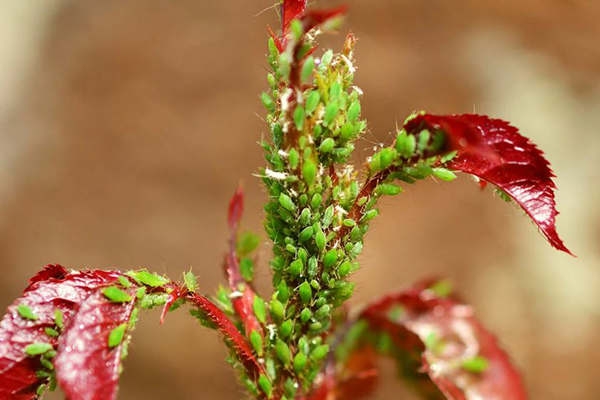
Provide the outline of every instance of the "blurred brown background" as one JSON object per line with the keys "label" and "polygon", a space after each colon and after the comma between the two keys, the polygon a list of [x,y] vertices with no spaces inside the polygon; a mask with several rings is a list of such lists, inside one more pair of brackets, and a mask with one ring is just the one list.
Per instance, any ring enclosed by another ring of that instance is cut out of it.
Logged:
{"label": "blurred brown background", "polygon": [[[275,0],[227,1],[183,0],[0,0],[0,305],[3,309],[20,293],[27,279],[46,263],[60,263],[70,268],[144,267],[176,277],[193,265],[206,292],[221,282],[220,265],[227,235],[225,217],[227,201],[241,178],[247,191],[246,228],[260,230],[264,195],[252,173],[263,163],[257,141],[265,130],[258,93],[265,88],[266,24],[276,25],[276,13],[270,8]],[[372,132],[363,139],[357,163],[375,143],[390,141],[390,131],[415,108],[441,113],[480,112],[510,120],[544,149],[558,176],[559,231],[579,259],[553,251],[517,209],[478,189],[467,177],[454,184],[421,183],[386,204],[368,239],[354,304],[431,274],[450,277],[488,326],[496,331],[522,371],[533,400],[600,400],[600,246],[600,23],[600,2],[593,0],[503,0],[488,2],[473,0],[347,0],[351,7],[343,32],[350,29],[359,36],[357,82],[365,91],[363,109]],[[244,399],[225,363],[225,352],[214,333],[201,328],[183,312],[169,316],[167,325],[158,328],[156,314],[146,316],[138,329],[124,375],[120,399]],[[386,362],[377,399],[415,399],[393,377],[391,365]],[[269,276],[264,266],[270,250],[264,246],[259,281],[268,288]],[[343,35],[324,39],[324,44],[340,45]],[[315,6],[325,7],[339,3],[321,0]]]}

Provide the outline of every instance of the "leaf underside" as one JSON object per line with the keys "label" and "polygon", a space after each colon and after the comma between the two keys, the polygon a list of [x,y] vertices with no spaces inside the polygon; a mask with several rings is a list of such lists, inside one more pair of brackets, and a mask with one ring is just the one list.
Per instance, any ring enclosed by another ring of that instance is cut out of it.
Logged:
{"label": "leaf underside", "polygon": [[471,308],[450,297],[439,296],[434,289],[435,281],[428,281],[401,292],[382,297],[365,308],[355,322],[366,323],[367,329],[362,341],[356,341],[342,368],[331,374],[325,373],[324,384],[309,400],[339,399],[348,400],[361,398],[369,394],[374,386],[375,356],[369,349],[375,348],[380,354],[392,356],[398,361],[401,374],[406,382],[426,399],[474,400],[479,399],[510,400],[527,400],[527,395],[519,375],[506,354],[500,347],[496,338],[475,317]]}
{"label": "leaf underside", "polygon": [[458,150],[458,156],[448,165],[453,169],[473,175],[496,186],[509,195],[531,218],[553,247],[572,255],[558,235],[555,224],[557,213],[554,192],[556,188],[552,178],[555,176],[543,154],[531,141],[520,134],[517,128],[504,121],[479,115],[470,114],[441,116],[429,114],[423,114],[411,119],[405,126],[406,132],[415,134],[426,128],[432,132],[441,131],[448,136],[447,151]]}

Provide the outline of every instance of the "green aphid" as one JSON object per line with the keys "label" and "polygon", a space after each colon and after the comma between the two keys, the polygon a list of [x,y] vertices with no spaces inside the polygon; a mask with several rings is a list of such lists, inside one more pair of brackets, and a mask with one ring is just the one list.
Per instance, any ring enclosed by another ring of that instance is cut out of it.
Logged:
{"label": "green aphid", "polygon": [[251,232],[243,232],[239,237],[237,241],[236,248],[238,256],[242,257],[247,255],[253,252],[260,245],[261,241],[261,235]]}
{"label": "green aphid", "polygon": [[141,287],[136,290],[136,298],[139,300],[144,298],[146,293],[146,289],[145,287]]}
{"label": "green aphid", "polygon": [[308,195],[306,193],[302,193],[299,198],[299,203],[301,207],[303,207],[307,205],[308,201]]}
{"label": "green aphid", "polygon": [[329,98],[330,101],[338,101],[342,93],[342,87],[339,82],[335,81],[330,87]]}
{"label": "green aphid", "polygon": [[304,308],[300,313],[300,319],[302,323],[307,323],[312,317],[312,313],[310,309],[308,308]]}
{"label": "green aphid", "polygon": [[295,19],[290,23],[289,28],[295,41],[299,41],[302,37],[304,33],[303,29],[302,24],[299,19]]}
{"label": "green aphid", "polygon": [[33,343],[26,346],[24,350],[27,355],[31,356],[35,356],[44,354],[47,352],[51,351],[53,348],[52,344],[48,343],[38,342],[37,343]]}
{"label": "green aphid", "polygon": [[139,317],[139,308],[134,308],[132,311],[130,318],[129,317],[128,329],[132,330],[134,329]]}
{"label": "green aphid", "polygon": [[303,264],[301,259],[297,259],[290,263],[290,264],[288,272],[289,272],[290,276],[294,277],[295,278],[301,275],[301,274],[303,270]]}
{"label": "green aphid", "polygon": [[353,227],[357,225],[356,221],[352,219],[344,219],[342,222],[343,225],[347,227]]}
{"label": "green aphid", "polygon": [[275,89],[277,86],[277,81],[275,77],[272,73],[268,73],[267,76],[267,81],[269,85],[272,89]]}
{"label": "green aphid", "polygon": [[122,287],[123,286],[125,288],[129,288],[133,285],[132,284],[125,276],[118,276],[118,280]]}
{"label": "green aphid", "polygon": [[55,309],[54,316],[55,325],[60,329],[62,330],[64,325],[64,316],[63,312],[59,309]]}
{"label": "green aphid", "polygon": [[385,183],[377,186],[377,193],[384,195],[388,195],[392,196],[397,195],[403,192],[403,188],[397,185],[393,184],[385,184]]}
{"label": "green aphid", "polygon": [[47,388],[47,385],[45,384],[41,384],[37,387],[36,391],[36,395],[40,397],[44,394]]}
{"label": "green aphid", "polygon": [[380,157],[381,157],[380,153],[375,153],[371,158],[369,162],[368,167],[371,172],[375,173],[381,170],[381,161]]}
{"label": "green aphid", "polygon": [[412,157],[414,155],[416,148],[416,138],[412,135],[408,135],[406,131],[402,130],[398,135],[396,141],[396,149],[401,156],[407,159]]}
{"label": "green aphid", "polygon": [[308,240],[312,237],[313,233],[313,227],[311,226],[309,226],[302,230],[298,236],[299,242],[302,243]]}
{"label": "green aphid", "polygon": [[328,153],[332,151],[335,145],[335,142],[333,138],[325,138],[321,143],[319,147],[319,151],[324,154]]}
{"label": "green aphid", "polygon": [[286,320],[280,325],[279,332],[281,338],[286,339],[290,337],[293,331],[293,327],[294,325],[292,320]]}
{"label": "green aphid", "polygon": [[310,355],[314,360],[318,361],[322,359],[328,354],[329,350],[329,345],[325,344],[318,346],[312,350]]}
{"label": "green aphid", "polygon": [[253,348],[256,353],[259,357],[262,357],[263,353],[263,341],[262,337],[258,331],[254,330],[250,333],[250,341]]}
{"label": "green aphid", "polygon": [[345,277],[350,273],[352,266],[351,262],[347,260],[343,262],[338,269],[338,273],[340,277]]}
{"label": "green aphid", "polygon": [[312,114],[316,109],[319,104],[320,100],[320,95],[318,91],[314,90],[315,91],[311,91],[306,100],[305,110],[307,115],[312,115]]}
{"label": "green aphid", "polygon": [[321,206],[322,202],[322,195],[319,193],[315,193],[317,194],[314,194],[311,200],[311,205],[313,209],[317,209]]}
{"label": "green aphid", "polygon": [[305,158],[302,168],[302,176],[307,185],[310,186],[313,184],[316,178],[317,172],[317,167],[315,163],[312,159],[308,158],[306,160]]}
{"label": "green aphid", "polygon": [[263,324],[265,324],[267,320],[267,316],[266,305],[264,301],[261,297],[256,295],[254,298],[253,305],[253,310],[257,319]]}
{"label": "green aphid", "polygon": [[495,194],[499,196],[502,200],[508,203],[512,203],[512,198],[508,193],[501,189],[497,188],[494,191]]}
{"label": "green aphid", "polygon": [[321,322],[317,321],[312,323],[309,325],[309,331],[315,333],[319,331],[323,328],[323,324]]}
{"label": "green aphid", "polygon": [[325,52],[321,58],[320,69],[325,69],[331,64],[333,57],[333,51],[330,49]]}
{"label": "green aphid", "polygon": [[361,111],[361,106],[359,101],[355,101],[349,106],[347,114],[347,118],[349,122],[353,123],[357,122],[359,116]]}
{"label": "green aphid", "polygon": [[440,160],[442,163],[446,163],[452,160],[457,156],[458,152],[459,151],[453,151],[443,156]]}
{"label": "green aphid", "polygon": [[286,366],[290,364],[291,362],[292,354],[291,356],[291,351],[289,347],[284,341],[280,340],[278,340],[275,345],[275,349],[277,356],[282,363],[282,364]]}
{"label": "green aphid", "polygon": [[292,378],[288,378],[284,383],[283,387],[285,395],[290,399],[295,399],[297,390],[297,385]]}
{"label": "green aphid", "polygon": [[354,291],[355,284],[350,282],[340,282],[340,287],[339,285],[336,289],[336,296],[341,299],[345,300],[351,297]]}
{"label": "green aphid", "polygon": [[287,244],[285,245],[285,249],[288,253],[295,254],[296,254],[296,246],[292,245],[294,244]]}
{"label": "green aphid", "polygon": [[434,151],[438,151],[439,150],[444,146],[445,142],[445,135],[442,131],[438,131],[434,134],[432,142],[430,146],[430,150]]}
{"label": "green aphid", "polygon": [[277,47],[273,38],[271,36],[268,41],[268,47],[270,55],[274,58],[277,58],[279,55],[279,51]]}
{"label": "green aphid", "polygon": [[126,322],[114,328],[110,333],[108,337],[108,348],[112,348],[116,347],[121,344],[124,338],[127,327],[127,326]]}
{"label": "green aphid", "polygon": [[[291,169],[294,170],[298,167],[299,159],[299,155],[296,149],[292,148],[289,153],[288,156],[289,164]],[[302,122],[304,117],[302,115]],[[301,123],[299,129],[301,129]],[[296,110],[300,109],[301,108],[297,108]]]}
{"label": "green aphid", "polygon": [[278,300],[277,299],[273,299],[270,303],[269,310],[270,308],[270,313],[273,319],[276,323],[280,323],[282,320],[284,316],[284,307],[282,303]]}
{"label": "green aphid", "polygon": [[369,210],[363,216],[361,220],[362,222],[366,222],[371,220],[377,216],[379,215],[379,210]]}
{"label": "green aphid", "polygon": [[445,298],[451,295],[453,291],[453,284],[451,281],[447,280],[439,280],[432,285],[428,289],[432,292],[437,296],[441,298]]}
{"label": "green aphid", "polygon": [[285,282],[281,281],[277,287],[277,297],[280,302],[285,303],[288,301],[289,297],[289,289]]}
{"label": "green aphid", "polygon": [[300,285],[299,290],[299,295],[301,300],[304,304],[308,304],[311,301],[312,297],[312,290],[310,284],[306,281]]}
{"label": "green aphid", "polygon": [[421,152],[427,149],[429,142],[431,138],[431,134],[429,130],[425,129],[420,132],[418,139],[417,147]]}
{"label": "green aphid", "polygon": [[316,311],[314,315],[316,319],[323,319],[328,317],[330,313],[331,309],[331,306],[327,304],[326,304],[322,306]]}
{"label": "green aphid", "polygon": [[304,208],[301,213],[300,216],[299,221],[302,226],[304,226],[308,225],[311,221],[312,214],[309,208]]}
{"label": "green aphid", "polygon": [[304,124],[305,114],[305,110],[303,106],[299,105],[295,108],[293,115],[294,122],[297,130],[302,131]]}
{"label": "green aphid", "polygon": [[340,138],[345,141],[351,139],[355,133],[355,128],[353,124],[349,122],[346,122],[342,127],[340,133]]}
{"label": "green aphid", "polygon": [[258,384],[262,391],[263,391],[269,400],[273,397],[273,390],[271,382],[267,376],[263,374],[261,374],[258,379]]}
{"label": "green aphid", "polygon": [[263,92],[261,96],[261,100],[263,105],[269,112],[273,112],[276,108],[276,104],[272,97],[267,93]]}
{"label": "green aphid", "polygon": [[189,271],[184,274],[184,282],[186,287],[189,291],[194,292],[196,291],[198,285],[196,277],[193,273],[192,271]]}
{"label": "green aphid", "polygon": [[293,362],[294,371],[298,374],[302,373],[303,372],[306,366],[308,359],[308,357],[302,352],[298,352],[295,356]]}
{"label": "green aphid", "polygon": [[253,281],[254,273],[254,264],[251,258],[243,258],[240,262],[240,272],[241,274],[243,279],[247,282],[251,282]]}
{"label": "green aphid", "polygon": [[433,168],[433,175],[441,180],[449,182],[454,180],[458,177],[453,172],[447,169],[443,168]]}
{"label": "green aphid", "polygon": [[282,128],[280,124],[275,124],[273,127],[272,131],[273,137],[273,141],[274,145],[278,148],[282,145],[284,133]]}
{"label": "green aphid", "polygon": [[315,243],[317,247],[322,252],[325,248],[327,241],[326,237],[324,233],[321,229],[320,227],[316,230],[315,235]]}
{"label": "green aphid", "polygon": [[318,139],[321,135],[323,131],[323,127],[322,126],[318,124],[319,125],[315,125],[313,129],[313,137],[314,139]]}
{"label": "green aphid", "polygon": [[313,57],[309,56],[304,62],[303,67],[302,65],[301,76],[302,82],[304,82],[308,80],[312,74],[315,66],[315,61]]}
{"label": "green aphid", "polygon": [[50,327],[47,327],[43,329],[46,334],[47,335],[51,337],[57,337],[59,336],[59,332],[56,330]]}
{"label": "green aphid", "polygon": [[335,101],[332,101],[327,104],[325,108],[325,112],[323,118],[323,123],[327,126],[333,121],[338,114],[339,110],[339,103]]}
{"label": "green aphid", "polygon": [[112,302],[119,303],[128,302],[132,300],[131,296],[127,293],[115,286],[106,287],[102,292],[105,297]]}
{"label": "green aphid", "polygon": [[283,193],[281,193],[279,197],[279,203],[284,209],[288,211],[293,212],[295,211],[296,207],[293,201],[287,194]]}
{"label": "green aphid", "polygon": [[380,157],[379,155],[380,163],[380,167],[382,170],[390,166],[397,156],[396,150],[391,148],[385,148],[380,151]]}
{"label": "green aphid", "polygon": [[325,211],[322,220],[322,225],[326,228],[330,225],[333,219],[334,213],[334,209],[333,205],[330,205]]}
{"label": "green aphid", "polygon": [[481,373],[485,371],[489,366],[489,361],[485,357],[481,356],[475,356],[475,357],[465,360],[461,363],[462,368],[470,372],[475,373]]}
{"label": "green aphid", "polygon": [[337,261],[337,255],[338,257],[337,250],[335,249],[331,249],[324,255],[323,260],[323,265],[325,269],[328,269],[334,266]]}
{"label": "green aphid", "polygon": [[155,287],[161,287],[168,283],[169,280],[157,274],[151,273],[147,271],[142,270],[140,271],[135,271],[133,272],[139,281],[144,284],[148,286]]}
{"label": "green aphid", "polygon": [[38,319],[38,317],[37,316],[29,306],[24,304],[20,304],[17,308],[17,310],[19,314],[22,318],[34,321]]}
{"label": "green aphid", "polygon": [[311,257],[308,261],[307,266],[307,272],[308,276],[312,278],[315,277],[318,271],[318,261],[315,257]]}

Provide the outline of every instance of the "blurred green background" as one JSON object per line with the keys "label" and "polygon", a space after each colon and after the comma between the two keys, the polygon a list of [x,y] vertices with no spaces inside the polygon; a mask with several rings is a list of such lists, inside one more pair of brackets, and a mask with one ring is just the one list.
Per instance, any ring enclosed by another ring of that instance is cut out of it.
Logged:
{"label": "blurred green background", "polygon": [[[247,193],[245,228],[260,230],[264,195],[253,173],[263,162],[257,141],[266,130],[258,94],[266,88],[266,25],[278,26],[272,0],[232,1],[180,0],[0,0],[0,307],[7,307],[25,286],[27,279],[48,262],[72,268],[147,268],[176,277],[193,266],[206,293],[222,283],[221,262],[227,239],[226,204],[241,178]],[[340,45],[347,29],[359,36],[357,84],[365,91],[363,108],[370,130],[356,151],[358,164],[376,143],[390,143],[394,127],[416,108],[439,113],[481,112],[511,121],[544,150],[558,176],[559,231],[578,259],[571,258],[552,249],[519,210],[478,189],[467,176],[452,184],[422,183],[408,189],[404,195],[386,201],[366,243],[354,304],[430,275],[450,277],[481,318],[498,335],[523,374],[533,400],[598,400],[600,396],[600,207],[600,23],[600,2],[593,0],[498,0],[490,3],[474,0],[348,0],[351,9],[341,34],[323,39],[323,45]],[[215,333],[200,328],[184,311],[168,316],[167,324],[159,328],[157,314],[146,315],[136,333],[123,378],[120,399],[245,399],[224,361],[225,352]],[[392,364],[385,362],[381,387],[373,399],[415,399],[394,377]],[[260,285],[267,290],[269,246],[261,251]],[[321,0],[313,6],[326,7],[341,3]]]}

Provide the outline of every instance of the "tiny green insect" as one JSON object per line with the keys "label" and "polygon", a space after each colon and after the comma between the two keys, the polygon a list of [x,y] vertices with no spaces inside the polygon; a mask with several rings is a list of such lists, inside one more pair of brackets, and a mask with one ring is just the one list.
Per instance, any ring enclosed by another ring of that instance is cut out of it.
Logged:
{"label": "tiny green insect", "polygon": [[131,301],[131,296],[127,293],[115,286],[106,287],[102,292],[105,297],[111,301],[116,303],[120,303],[127,302]]}
{"label": "tiny green insect", "polygon": [[37,316],[29,306],[24,304],[20,304],[17,308],[17,310],[20,316],[25,319],[36,321],[39,318]]}
{"label": "tiny green insect", "polygon": [[121,344],[124,338],[127,327],[127,323],[124,323],[114,328],[110,333],[108,337],[108,348],[112,348],[116,347]]}
{"label": "tiny green insect", "polygon": [[53,348],[52,344],[48,343],[38,342],[37,343],[33,343],[26,346],[24,351],[27,355],[32,356],[41,355],[47,352],[52,350]]}

